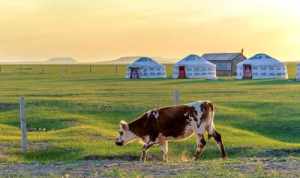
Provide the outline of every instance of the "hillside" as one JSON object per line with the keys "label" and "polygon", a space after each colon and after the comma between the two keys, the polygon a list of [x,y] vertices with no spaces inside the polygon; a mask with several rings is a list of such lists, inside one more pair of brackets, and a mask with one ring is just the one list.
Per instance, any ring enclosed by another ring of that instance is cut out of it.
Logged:
{"label": "hillside", "polygon": [[50,58],[49,60],[45,61],[45,64],[76,64],[77,62],[76,60],[70,57],[58,57],[56,58]]}
{"label": "hillside", "polygon": [[[121,57],[117,59],[108,61],[105,61],[97,62],[97,64],[128,64],[141,57],[143,56],[124,56],[126,57]],[[166,64],[171,64],[176,62],[176,59],[172,59],[156,57],[152,57],[152,58],[161,63]]]}

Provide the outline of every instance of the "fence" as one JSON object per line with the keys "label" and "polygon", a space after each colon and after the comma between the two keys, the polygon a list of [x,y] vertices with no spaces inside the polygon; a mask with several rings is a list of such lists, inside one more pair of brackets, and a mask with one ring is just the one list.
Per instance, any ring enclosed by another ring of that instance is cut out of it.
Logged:
{"label": "fence", "polygon": [[[20,97],[19,102],[19,116],[21,135],[20,141],[21,151],[22,153],[26,153],[28,149],[28,142],[27,133],[28,129],[27,128],[27,124],[25,112],[25,99],[24,97]],[[173,102],[172,104],[175,105],[179,105],[180,103],[180,94],[179,90],[175,89],[174,88],[172,95],[171,95]],[[105,108],[102,108],[104,112],[108,110],[112,110],[112,108],[108,106],[105,106]]]}
{"label": "fence", "polygon": [[[70,65],[0,65],[0,74],[7,73],[14,73],[19,74],[17,73],[28,74],[77,74],[75,73],[82,74],[88,74],[109,75],[120,75],[125,76],[126,72],[127,65],[112,65],[82,64],[78,64],[74,65],[72,64]],[[167,69],[169,73],[170,75],[171,73],[171,65],[167,65]]]}

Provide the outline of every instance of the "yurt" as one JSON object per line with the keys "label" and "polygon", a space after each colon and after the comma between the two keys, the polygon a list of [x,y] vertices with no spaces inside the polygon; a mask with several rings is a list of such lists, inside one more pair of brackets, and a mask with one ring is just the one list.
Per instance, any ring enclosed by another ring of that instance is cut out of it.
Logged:
{"label": "yurt", "polygon": [[300,64],[298,64],[297,67],[297,73],[296,80],[299,81],[300,81]]}
{"label": "yurt", "polygon": [[242,62],[237,65],[237,79],[288,79],[288,74],[286,65],[266,54],[257,54],[252,57]]}
{"label": "yurt", "polygon": [[127,73],[126,78],[131,79],[138,79],[157,78],[166,78],[166,70],[164,65],[160,64],[152,59],[147,57],[141,57],[128,65],[127,68]]}
{"label": "yurt", "polygon": [[208,79],[217,79],[216,74],[216,65],[197,55],[189,55],[178,62],[174,65],[173,70],[173,78],[179,78],[181,79],[186,78],[193,79],[197,78]]}

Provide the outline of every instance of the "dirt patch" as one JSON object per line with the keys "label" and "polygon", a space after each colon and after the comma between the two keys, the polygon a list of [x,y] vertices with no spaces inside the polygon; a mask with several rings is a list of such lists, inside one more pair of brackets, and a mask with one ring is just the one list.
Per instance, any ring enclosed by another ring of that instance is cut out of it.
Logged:
{"label": "dirt patch", "polygon": [[300,161],[299,159],[284,157],[286,158],[281,158],[276,157],[272,158],[263,158],[245,159],[242,164],[238,163],[239,164],[232,164],[228,165],[228,168],[238,171],[250,174],[258,170],[261,170],[267,172],[272,172],[276,171],[281,175],[285,175],[282,177],[300,177],[300,171],[299,169],[300,165]]}
{"label": "dirt patch", "polygon": [[1,160],[5,160],[9,157],[5,154],[0,150],[0,162]]}
{"label": "dirt patch", "polygon": [[[100,160],[102,157],[95,155],[91,155],[84,157],[88,160],[82,161],[78,161],[74,163],[70,163],[66,164],[62,162],[51,164],[15,164],[10,165],[4,164],[0,164],[0,177],[3,176],[11,177],[16,176],[32,177],[49,176],[56,176],[60,177],[64,176],[75,177],[110,177],[106,174],[115,170],[119,170],[130,173],[135,172],[139,172],[146,176],[155,177],[170,177],[187,172],[199,173],[208,171],[208,165],[204,162],[192,162],[166,163],[157,161],[144,163],[137,161],[133,161],[117,160],[114,158],[104,160]],[[270,172],[277,171],[284,177],[300,177],[300,170],[297,169],[300,167],[300,160],[296,158],[286,158],[282,159],[276,158],[273,159],[269,158],[259,158],[249,159],[245,158],[236,162],[224,162],[225,168],[228,170],[233,170],[250,175],[257,171],[258,168],[265,172]],[[123,159],[136,159],[136,157],[131,158],[126,156],[125,158],[119,157]]]}

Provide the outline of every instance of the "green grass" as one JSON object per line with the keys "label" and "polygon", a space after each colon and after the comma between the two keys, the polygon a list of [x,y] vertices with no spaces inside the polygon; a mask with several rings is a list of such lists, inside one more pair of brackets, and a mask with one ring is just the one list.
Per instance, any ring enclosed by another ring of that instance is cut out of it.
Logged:
{"label": "green grass", "polygon": [[[117,134],[118,124],[120,120],[130,121],[148,109],[172,104],[172,91],[177,88],[181,94],[181,103],[186,103],[197,100],[210,100],[217,104],[217,112],[215,120],[217,129],[222,133],[227,151],[233,160],[245,157],[251,157],[264,154],[265,150],[292,149],[300,148],[300,82],[295,82],[295,64],[289,62],[290,80],[277,80],[239,81],[229,78],[221,78],[215,81],[199,80],[181,80],[165,79],[143,80],[124,80],[125,70],[124,66],[119,66],[117,74],[114,66],[94,66],[91,73],[88,65],[62,66],[40,66],[36,65],[28,66],[1,66],[0,79],[0,162],[47,162],[80,160],[87,156],[94,155],[105,158],[113,156],[120,157],[131,155],[138,157],[141,145],[135,143],[122,148],[114,146],[114,139]],[[30,148],[28,153],[24,155],[20,154],[19,145],[20,134],[18,118],[18,100],[20,96],[25,96],[26,102],[26,115],[29,127],[33,132],[29,132]],[[192,156],[195,146],[194,138],[183,142],[170,143],[170,159],[176,161],[181,159],[180,155]],[[210,141],[203,157],[204,160],[212,160],[219,159],[219,153],[214,143]],[[152,153],[159,154],[159,149],[155,148]],[[168,66],[168,73],[170,77],[171,66]]]}

